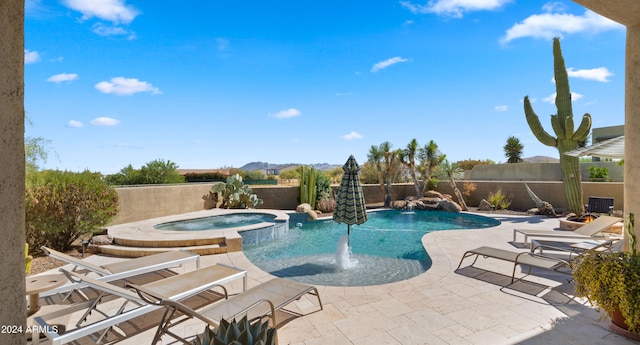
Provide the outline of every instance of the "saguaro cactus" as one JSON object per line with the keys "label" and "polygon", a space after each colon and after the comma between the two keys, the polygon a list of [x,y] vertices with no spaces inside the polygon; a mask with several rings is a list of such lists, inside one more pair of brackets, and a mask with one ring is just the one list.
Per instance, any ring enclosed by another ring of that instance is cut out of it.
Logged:
{"label": "saguaro cactus", "polygon": [[581,185],[581,178],[578,158],[564,155],[565,152],[577,149],[579,141],[584,141],[588,136],[591,126],[591,116],[587,112],[583,117],[578,129],[574,131],[574,125],[571,98],[568,77],[560,45],[559,38],[555,37],[553,41],[554,72],[556,87],[556,99],[557,115],[551,115],[551,125],[557,137],[553,137],[545,131],[532,107],[527,95],[524,99],[524,109],[527,121],[533,133],[540,142],[548,146],[556,147],[559,151],[565,196],[568,204],[569,211],[579,214],[584,214],[584,209]]}

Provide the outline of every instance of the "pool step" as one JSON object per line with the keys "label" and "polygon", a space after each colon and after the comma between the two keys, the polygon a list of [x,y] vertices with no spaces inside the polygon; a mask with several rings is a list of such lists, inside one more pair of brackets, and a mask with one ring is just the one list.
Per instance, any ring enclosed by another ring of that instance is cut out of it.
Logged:
{"label": "pool step", "polygon": [[132,258],[139,257],[161,253],[176,250],[186,250],[201,255],[208,255],[226,253],[228,247],[224,244],[212,244],[192,246],[147,247],[124,246],[115,244],[116,245],[106,245],[98,247],[98,252],[105,254],[122,257],[127,257]]}
{"label": "pool step", "polygon": [[226,237],[197,238],[187,239],[189,238],[173,239],[169,239],[165,238],[161,239],[153,238],[124,238],[114,237],[113,243],[120,246],[131,247],[156,248],[161,247],[194,247],[214,245],[224,245],[226,242]]}

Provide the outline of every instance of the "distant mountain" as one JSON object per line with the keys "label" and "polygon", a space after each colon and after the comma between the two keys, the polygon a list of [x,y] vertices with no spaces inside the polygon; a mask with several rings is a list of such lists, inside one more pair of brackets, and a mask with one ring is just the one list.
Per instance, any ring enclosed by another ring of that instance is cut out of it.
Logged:
{"label": "distant mountain", "polygon": [[303,165],[308,166],[312,166],[321,171],[330,170],[341,166],[341,165],[325,163],[305,164],[295,163],[277,164],[273,164],[265,162],[251,162],[246,164],[238,169],[245,171],[264,170],[279,170],[294,169],[298,166]]}
{"label": "distant mountain", "polygon": [[523,158],[524,163],[525,162],[534,163],[558,163],[560,159],[546,156],[532,156],[534,157]]}

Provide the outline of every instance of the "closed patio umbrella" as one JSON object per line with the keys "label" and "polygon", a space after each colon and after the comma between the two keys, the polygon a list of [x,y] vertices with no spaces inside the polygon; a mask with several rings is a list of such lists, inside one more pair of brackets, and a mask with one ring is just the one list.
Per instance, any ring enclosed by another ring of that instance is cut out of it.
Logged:
{"label": "closed patio umbrella", "polygon": [[358,176],[360,168],[352,154],[343,167],[344,173],[338,191],[335,210],[334,209],[333,220],[339,223],[346,223],[348,226],[348,236],[350,232],[350,226],[356,224],[361,224],[367,221],[366,207],[362,188]]}
{"label": "closed patio umbrella", "polygon": [[590,156],[606,158],[623,159],[624,157],[624,136],[621,136],[606,140],[596,144],[582,148],[563,153],[566,155],[577,157],[582,156]]}

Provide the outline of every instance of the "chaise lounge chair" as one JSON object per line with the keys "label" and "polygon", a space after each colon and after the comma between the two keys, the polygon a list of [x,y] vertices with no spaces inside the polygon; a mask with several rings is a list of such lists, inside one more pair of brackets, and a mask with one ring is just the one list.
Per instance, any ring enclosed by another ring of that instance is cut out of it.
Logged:
{"label": "chaise lounge chair", "polygon": [[[122,298],[124,303],[116,312],[110,315],[100,312],[106,317],[97,321],[85,324],[86,312],[80,319],[73,329],[66,329],[64,333],[57,334],[56,319],[77,312],[94,310],[101,296],[95,300],[71,305],[60,310],[33,318],[37,325],[34,329],[42,330],[51,341],[52,345],[64,344],[100,332],[96,342],[100,342],[112,327],[121,323],[161,308],[158,304],[151,304],[131,290],[74,272],[60,269],[73,283],[85,285],[97,290],[103,295],[112,295]],[[228,291],[222,285],[242,277],[246,288],[246,271],[220,264],[216,264],[185,273],[162,279],[143,285],[144,290],[156,296],[160,296],[167,301],[180,301],[220,286],[224,291],[225,299]],[[129,303],[133,303],[137,306],[133,308],[124,308]]]}
{"label": "chaise lounge chair", "polygon": [[272,319],[272,327],[277,327],[276,311],[282,310],[289,304],[307,294],[311,294],[317,297],[320,310],[324,309],[316,287],[281,278],[274,278],[250,289],[238,295],[233,296],[228,299],[208,305],[197,311],[192,309],[176,300],[160,298],[148,290],[146,286],[141,287],[133,285],[128,285],[137,291],[141,298],[145,299],[149,304],[164,305],[168,309],[159,325],[155,336],[151,344],[156,344],[165,333],[186,344],[192,344],[168,329],[188,319],[183,319],[176,321],[172,321],[172,317],[176,312],[184,314],[189,318],[197,318],[213,327],[218,327],[219,323],[222,318],[229,320],[247,315],[249,320],[256,320],[268,316]]}
{"label": "chaise lounge chair", "polygon": [[618,222],[622,221],[622,219],[615,217],[602,215],[591,222],[584,225],[577,229],[572,231],[558,230],[519,229],[514,229],[513,237],[513,241],[516,242],[516,235],[519,233],[524,235],[524,243],[527,243],[529,237],[567,238],[576,239],[589,239],[596,236],[604,230]]}
{"label": "chaise lounge chair", "polygon": [[531,253],[538,251],[538,253],[543,254],[545,250],[565,252],[569,254],[569,259],[572,259],[574,255],[580,255],[587,251],[608,251],[612,252],[621,250],[623,241],[622,238],[613,238],[605,240],[582,240],[577,242],[573,241],[558,241],[534,239],[531,244]]}
{"label": "chaise lounge chair", "polygon": [[[80,268],[95,273],[100,277],[96,280],[107,282],[135,276],[185,264],[189,262],[196,261],[197,268],[200,268],[200,256],[194,253],[182,250],[166,252],[103,265],[97,265],[71,256],[43,246],[41,248],[46,255],[61,261],[74,265],[73,272]],[[53,290],[47,291],[46,295],[51,295],[76,289],[78,286],[66,285]]]}
{"label": "chaise lounge chair", "polygon": [[485,246],[483,246],[465,252],[456,270],[459,270],[465,258],[475,255],[475,258],[469,267],[473,267],[479,257],[481,256],[485,258],[489,257],[514,263],[511,278],[511,283],[515,282],[515,275],[517,266],[520,264],[530,266],[526,274],[529,275],[532,267],[540,268],[567,274],[571,274],[571,269],[568,261],[563,260],[559,258],[545,256],[528,252],[520,252]]}

